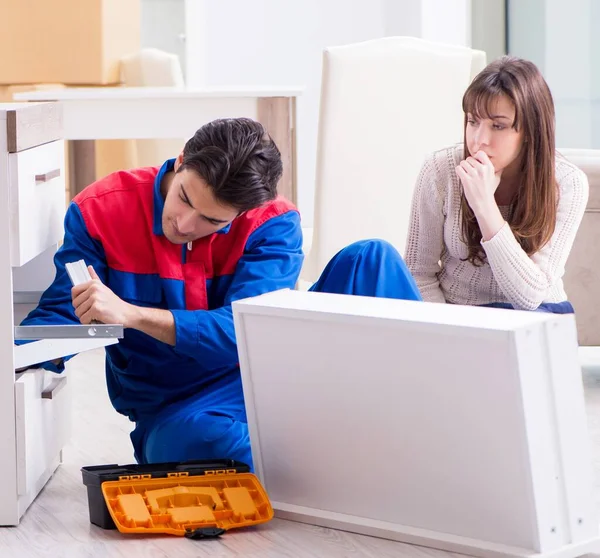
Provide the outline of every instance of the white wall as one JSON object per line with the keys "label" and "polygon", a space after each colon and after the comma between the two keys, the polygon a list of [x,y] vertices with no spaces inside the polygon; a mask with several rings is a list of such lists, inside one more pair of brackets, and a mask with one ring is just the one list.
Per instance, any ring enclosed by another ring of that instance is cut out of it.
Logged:
{"label": "white wall", "polygon": [[591,16],[589,22],[591,33],[591,46],[590,50],[591,56],[591,108],[592,116],[590,125],[592,132],[591,147],[600,148],[600,2],[592,2],[591,9]]}
{"label": "white wall", "polygon": [[[384,36],[382,0],[303,0],[291,2],[287,0],[190,0],[188,12],[188,84],[192,86],[302,86],[306,88],[297,105],[298,177],[298,200],[304,223],[309,227],[312,223],[315,166],[322,51],[326,46],[355,42]],[[190,23],[198,27],[197,44],[191,46]],[[197,52],[198,56],[191,56],[192,48]]]}
{"label": "white wall", "polygon": [[531,60],[538,65],[548,83],[553,95],[556,111],[557,147],[576,148],[600,148],[600,54],[600,3],[596,0],[529,0],[525,2],[509,2],[509,53]]}
{"label": "white wall", "polygon": [[302,86],[306,88],[298,103],[298,202],[305,226],[312,226],[315,169],[322,52],[325,47],[351,43],[392,35],[410,35],[459,44],[469,44],[470,0],[190,0],[186,0],[187,82],[191,86]]}
{"label": "white wall", "polygon": [[185,42],[184,38],[185,26],[185,0],[141,0],[141,48],[157,48],[178,55],[183,69],[185,72]]}
{"label": "white wall", "polygon": [[500,57],[506,53],[506,4],[507,0],[474,0],[472,3],[472,11],[471,26],[472,40],[471,44],[472,48],[486,52],[487,61],[490,62]]}
{"label": "white wall", "polygon": [[422,0],[422,25],[423,27],[421,37],[428,40],[452,44],[467,46],[471,46],[471,0]]}
{"label": "white wall", "polygon": [[415,36],[434,41],[465,46],[471,46],[471,0],[383,0],[384,29],[387,36],[400,35]]}
{"label": "white wall", "polygon": [[545,25],[546,30],[545,56],[546,54],[545,76],[553,94],[556,108],[557,142],[560,147],[591,147],[592,136],[591,123],[591,61],[592,51],[590,19],[591,4],[598,0],[579,0],[567,2],[563,0],[551,0],[546,3]]}
{"label": "white wall", "polygon": [[422,36],[422,10],[423,0],[384,0],[383,4],[384,28],[386,36]]}

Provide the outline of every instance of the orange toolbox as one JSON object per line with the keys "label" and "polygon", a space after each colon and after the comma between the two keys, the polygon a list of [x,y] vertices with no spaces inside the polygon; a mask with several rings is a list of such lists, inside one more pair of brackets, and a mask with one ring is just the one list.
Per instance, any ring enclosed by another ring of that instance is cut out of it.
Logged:
{"label": "orange toolbox", "polygon": [[273,510],[267,495],[258,479],[245,464],[231,460],[201,460],[183,463],[168,463],[144,465],[109,465],[82,467],[83,484],[87,487],[90,522],[104,529],[117,529],[123,533],[162,533],[200,539],[216,537],[231,529],[266,523],[273,518]]}

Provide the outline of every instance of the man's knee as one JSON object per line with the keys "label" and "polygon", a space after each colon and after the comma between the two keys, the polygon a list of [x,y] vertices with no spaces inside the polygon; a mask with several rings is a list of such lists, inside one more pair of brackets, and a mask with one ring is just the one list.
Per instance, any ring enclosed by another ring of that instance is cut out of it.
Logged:
{"label": "man's knee", "polygon": [[377,239],[368,239],[355,242],[349,245],[340,251],[338,255],[341,257],[356,258],[364,258],[375,257],[378,259],[390,257],[397,258],[401,258],[400,254],[394,246],[385,240]]}

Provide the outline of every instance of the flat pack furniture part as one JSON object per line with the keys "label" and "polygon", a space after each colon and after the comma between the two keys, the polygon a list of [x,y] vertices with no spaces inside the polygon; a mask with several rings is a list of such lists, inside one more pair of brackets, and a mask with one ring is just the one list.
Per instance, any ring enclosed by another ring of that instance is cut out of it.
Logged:
{"label": "flat pack furniture part", "polygon": [[599,527],[593,494],[593,478],[574,316],[283,290],[232,303],[255,470],[279,517],[482,557],[557,558],[578,557],[600,549]]}

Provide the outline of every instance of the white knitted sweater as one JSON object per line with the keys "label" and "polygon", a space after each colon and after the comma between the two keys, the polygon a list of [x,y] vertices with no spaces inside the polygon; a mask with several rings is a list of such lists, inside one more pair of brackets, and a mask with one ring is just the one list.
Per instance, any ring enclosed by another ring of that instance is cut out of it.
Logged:
{"label": "white knitted sweater", "polygon": [[[490,240],[481,243],[488,260],[480,268],[464,260],[467,256],[467,246],[461,240],[460,202],[461,186],[454,169],[462,159],[463,147],[459,145],[433,153],[425,162],[416,184],[405,257],[409,269],[415,278],[424,300],[469,305],[477,305],[495,302],[509,302],[517,309],[534,310],[543,302],[561,302],[567,300],[562,278],[566,261],[572,246],[588,200],[588,183],[586,174],[558,154],[556,161],[556,179],[560,190],[555,231],[549,242],[530,257],[523,250],[515,238],[508,223]],[[510,207],[500,206],[501,213],[506,218]]]}

